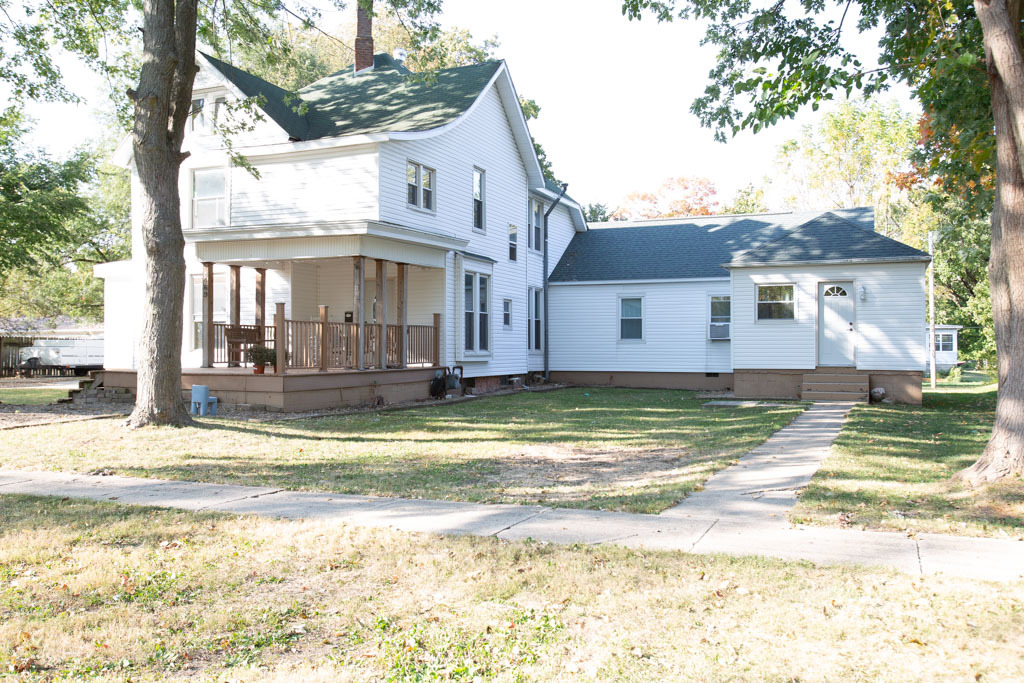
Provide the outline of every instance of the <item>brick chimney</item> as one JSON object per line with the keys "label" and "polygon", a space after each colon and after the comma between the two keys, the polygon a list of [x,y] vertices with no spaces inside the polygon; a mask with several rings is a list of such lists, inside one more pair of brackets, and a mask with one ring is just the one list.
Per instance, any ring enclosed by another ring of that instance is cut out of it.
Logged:
{"label": "brick chimney", "polygon": [[355,40],[355,59],[354,72],[359,72],[374,67],[374,48],[372,34],[372,14],[360,4],[357,9],[357,32]]}

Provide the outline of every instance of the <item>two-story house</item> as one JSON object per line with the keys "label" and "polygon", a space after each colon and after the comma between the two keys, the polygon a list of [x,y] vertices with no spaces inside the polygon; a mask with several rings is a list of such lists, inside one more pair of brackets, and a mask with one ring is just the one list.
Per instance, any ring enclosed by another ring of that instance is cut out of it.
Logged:
{"label": "two-story house", "polygon": [[[507,65],[502,60],[442,70],[428,83],[416,79],[395,59],[381,53],[302,88],[296,103],[280,88],[205,54],[200,53],[186,159],[179,178],[188,273],[182,355],[187,384],[203,382],[219,388],[223,400],[266,403],[294,409],[365,400],[367,384],[395,399],[406,384],[421,385],[434,371],[408,372],[409,367],[462,365],[465,376],[492,387],[502,378],[543,368],[543,220],[561,190],[545,182]],[[107,369],[133,369],[140,305],[141,254],[137,247],[132,259],[96,269],[106,281]],[[355,378],[287,380],[303,388],[269,401],[264,395],[281,381],[226,372],[235,383],[213,380],[207,368],[243,364],[243,346],[233,345],[232,333],[276,347],[278,309],[286,322],[288,371],[382,370]],[[262,120],[232,139],[234,150],[247,158],[255,172],[232,164],[215,130],[228,102],[257,97]],[[548,273],[576,232],[587,229],[579,205],[563,196],[548,218]],[[139,245],[140,216],[133,210],[133,244]],[[130,168],[130,144],[118,152]]]}

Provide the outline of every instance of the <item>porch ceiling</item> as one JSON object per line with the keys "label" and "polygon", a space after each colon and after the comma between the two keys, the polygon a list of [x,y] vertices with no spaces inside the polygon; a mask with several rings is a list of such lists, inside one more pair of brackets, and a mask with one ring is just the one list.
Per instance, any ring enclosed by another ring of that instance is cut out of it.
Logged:
{"label": "porch ceiling", "polygon": [[444,267],[447,251],[461,249],[467,244],[465,240],[380,222],[366,221],[357,223],[311,226],[304,229],[288,228],[279,236],[263,231],[257,236],[242,236],[233,233],[234,238],[195,242],[197,256],[200,261],[219,263],[252,264],[279,261],[360,256],[428,267]]}

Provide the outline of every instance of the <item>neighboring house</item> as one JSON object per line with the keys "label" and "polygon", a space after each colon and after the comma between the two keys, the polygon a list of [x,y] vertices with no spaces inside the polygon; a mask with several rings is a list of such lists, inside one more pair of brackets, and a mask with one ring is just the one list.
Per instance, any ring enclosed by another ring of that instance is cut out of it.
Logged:
{"label": "neighboring house", "polygon": [[[206,55],[199,55],[191,124],[179,183],[188,277],[182,334],[183,387],[208,383],[224,403],[254,403],[292,410],[424,396],[435,366],[460,366],[479,389],[490,389],[512,377],[549,369],[554,378],[587,383],[725,389],[750,397],[865,398],[869,387],[884,386],[897,400],[920,402],[926,255],[874,232],[870,209],[646,221],[587,226],[579,205],[544,180],[506,63],[498,61],[439,71],[431,83],[411,78],[400,62],[360,49],[355,66],[301,88],[298,102],[278,87]],[[133,205],[133,258],[95,268],[105,280],[106,339],[104,383],[108,386],[134,386],[143,288],[141,210]],[[258,96],[264,120],[231,139],[259,174],[232,165],[214,129],[232,101]],[[252,343],[263,343],[287,354],[284,368],[263,377],[238,366]],[[130,142],[117,155],[131,169]],[[553,206],[545,236],[543,215]]]}
{"label": "neighboring house", "polygon": [[[938,372],[947,372],[952,368],[961,364],[958,358],[958,334],[962,326],[956,325],[935,324],[935,364]],[[930,335],[930,331],[926,322],[925,326],[924,361],[925,374],[930,376],[930,355],[928,351],[928,343]]]}
{"label": "neighboring house", "polygon": [[551,368],[556,379],[586,383],[733,390],[738,397],[865,399],[869,388],[881,386],[896,400],[915,403],[921,400],[926,254],[875,232],[872,209],[852,209],[827,212],[698,217],[601,224],[574,238],[550,278]]}

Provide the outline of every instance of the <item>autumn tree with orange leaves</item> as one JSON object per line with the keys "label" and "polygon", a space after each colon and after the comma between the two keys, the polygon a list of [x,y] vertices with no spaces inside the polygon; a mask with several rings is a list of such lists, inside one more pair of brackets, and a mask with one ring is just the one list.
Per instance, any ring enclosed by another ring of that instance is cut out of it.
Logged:
{"label": "autumn tree with orange leaves", "polygon": [[718,211],[717,190],[712,182],[708,178],[680,176],[666,180],[655,192],[634,192],[626,196],[624,203],[613,211],[610,217],[614,220],[631,220],[714,214]]}

